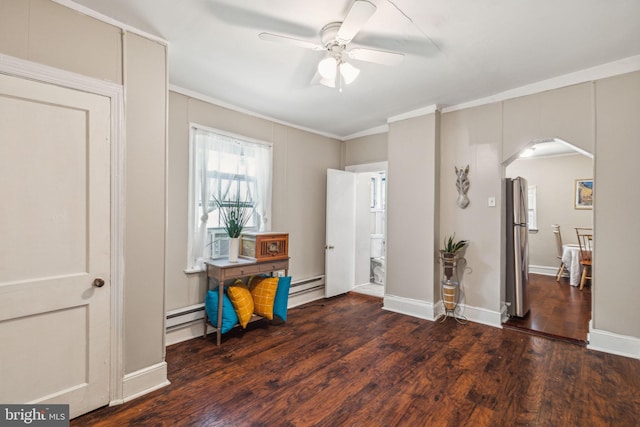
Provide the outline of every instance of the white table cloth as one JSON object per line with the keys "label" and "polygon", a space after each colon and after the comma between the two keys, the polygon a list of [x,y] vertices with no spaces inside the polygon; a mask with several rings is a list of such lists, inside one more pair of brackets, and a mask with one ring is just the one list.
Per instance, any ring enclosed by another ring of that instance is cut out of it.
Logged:
{"label": "white table cloth", "polygon": [[580,247],[576,244],[563,244],[563,250],[562,261],[565,265],[570,275],[570,284],[573,286],[578,286],[580,282],[581,276],[580,253]]}

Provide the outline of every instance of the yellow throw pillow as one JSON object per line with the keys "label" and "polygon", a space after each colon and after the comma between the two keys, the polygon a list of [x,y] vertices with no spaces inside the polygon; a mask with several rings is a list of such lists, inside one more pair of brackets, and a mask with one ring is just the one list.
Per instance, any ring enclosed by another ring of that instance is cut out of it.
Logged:
{"label": "yellow throw pillow", "polygon": [[268,276],[263,275],[259,275],[257,276],[250,276],[247,282],[247,286],[250,291],[251,291],[256,287],[258,283],[268,277]]}
{"label": "yellow throw pillow", "polygon": [[267,277],[257,283],[250,292],[253,298],[255,314],[266,318],[273,321],[273,311],[274,301],[278,285],[279,277]]}
{"label": "yellow throw pillow", "polygon": [[254,310],[254,304],[251,292],[241,283],[237,282],[227,288],[227,293],[237,314],[240,325],[245,329],[251,318]]}

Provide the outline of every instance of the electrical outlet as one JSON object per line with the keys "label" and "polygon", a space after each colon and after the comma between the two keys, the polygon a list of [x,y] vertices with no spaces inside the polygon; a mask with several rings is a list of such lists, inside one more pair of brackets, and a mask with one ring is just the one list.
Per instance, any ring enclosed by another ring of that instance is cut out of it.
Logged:
{"label": "electrical outlet", "polygon": [[496,205],[496,198],[494,197],[489,197],[488,200],[488,206],[491,207],[495,207]]}

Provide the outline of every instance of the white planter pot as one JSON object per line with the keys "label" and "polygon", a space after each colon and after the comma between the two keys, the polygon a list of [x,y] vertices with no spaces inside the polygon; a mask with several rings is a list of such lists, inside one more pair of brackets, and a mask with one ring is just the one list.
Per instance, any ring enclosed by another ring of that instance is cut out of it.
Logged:
{"label": "white planter pot", "polygon": [[239,251],[240,247],[240,238],[230,238],[229,251],[229,262],[238,262]]}

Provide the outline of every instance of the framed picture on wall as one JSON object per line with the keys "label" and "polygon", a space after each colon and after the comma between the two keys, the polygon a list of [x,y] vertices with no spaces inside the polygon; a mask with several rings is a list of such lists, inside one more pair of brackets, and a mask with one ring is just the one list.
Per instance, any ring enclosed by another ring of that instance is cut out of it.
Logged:
{"label": "framed picture on wall", "polygon": [[593,179],[576,179],[575,182],[575,188],[574,193],[575,209],[592,209],[593,205]]}

